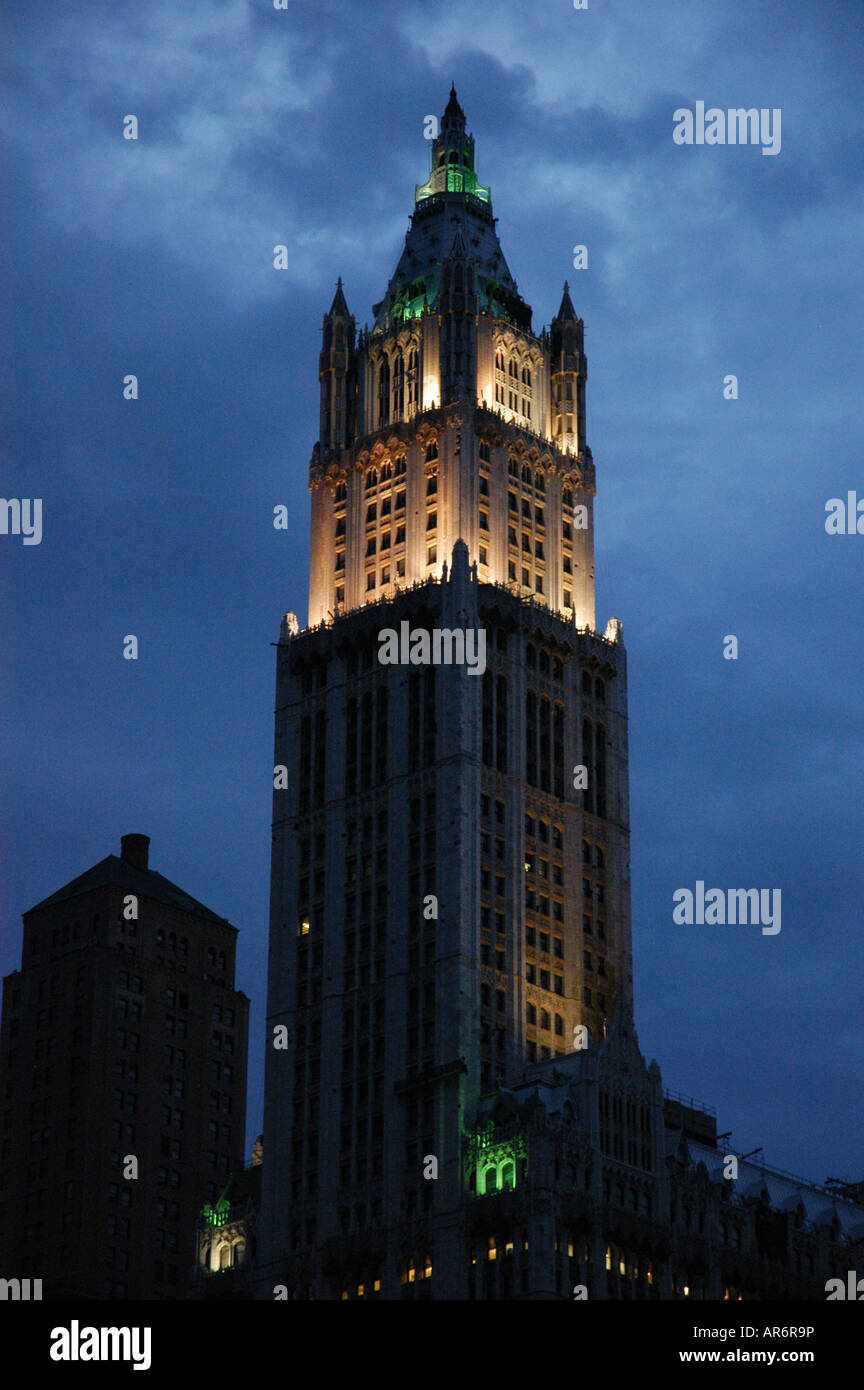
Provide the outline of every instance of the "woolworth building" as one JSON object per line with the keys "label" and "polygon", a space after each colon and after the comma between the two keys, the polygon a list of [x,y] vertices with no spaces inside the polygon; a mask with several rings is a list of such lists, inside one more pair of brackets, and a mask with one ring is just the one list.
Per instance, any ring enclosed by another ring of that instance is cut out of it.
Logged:
{"label": "woolworth building", "polygon": [[[256,1277],[260,1299],[569,1298],[577,1286],[590,1298],[763,1297],[783,1238],[763,1167],[730,1192],[710,1111],[665,1096],[656,1062],[646,1066],[632,1028],[626,660],[620,622],[595,626],[593,552],[594,465],[587,439],[584,333],[566,285],[555,318],[538,334],[500,247],[489,189],[481,184],[464,114],[453,89],[431,149],[431,174],[417,189],[404,247],[371,326],[358,331],[340,282],[322,327],[320,435],[310,462],[311,538],[308,627],[286,613],[278,642],[263,1180]],[[453,662],[380,661],[382,631],[485,633],[483,669]],[[812,1239],[776,1267],[778,1290],[819,1275],[826,1252]],[[690,1221],[717,1241],[716,1259],[692,1242]]]}

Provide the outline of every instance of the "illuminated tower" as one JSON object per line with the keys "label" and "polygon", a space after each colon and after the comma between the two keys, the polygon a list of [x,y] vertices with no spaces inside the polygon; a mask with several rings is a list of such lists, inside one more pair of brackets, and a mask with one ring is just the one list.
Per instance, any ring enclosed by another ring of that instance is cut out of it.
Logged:
{"label": "illuminated tower", "polygon": [[340,282],[324,323],[319,369],[321,388],[320,438],[311,466],[312,512],[309,626],[441,573],[457,539],[465,540],[481,581],[499,584],[572,620],[577,627],[593,629],[593,464],[585,436],[585,360],[582,321],[576,317],[567,286],[549,333],[532,334],[530,307],[521,299],[498,242],[488,188],[481,187],[474,171],[474,142],[453,91],[432,149],[432,174],[416,191],[415,209],[398,264],[382,301],[375,306],[375,325],[357,338]]}
{"label": "illuminated tower", "polygon": [[[538,336],[500,248],[488,189],[480,185],[464,115],[452,90],[398,264],[370,327],[357,334],[340,282],[322,329],[320,438],[311,461],[312,527],[308,628],[286,614],[278,644],[269,990],[260,1295],[284,1286],[290,1296],[467,1296],[469,1260],[461,1216],[472,1189],[480,1098],[501,1082],[518,1082],[529,1063],[572,1051],[577,1024],[599,1041],[617,1000],[631,1005],[626,667],[619,623],[594,630],[593,537],[594,467],[586,441],[584,332],[566,287],[551,328]],[[382,632],[400,633],[483,633],[484,664],[383,663]]]}

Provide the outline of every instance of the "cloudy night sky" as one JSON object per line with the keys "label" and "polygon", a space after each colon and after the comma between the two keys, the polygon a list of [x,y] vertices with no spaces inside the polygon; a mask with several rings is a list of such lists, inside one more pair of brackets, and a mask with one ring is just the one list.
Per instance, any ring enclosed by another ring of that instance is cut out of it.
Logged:
{"label": "cloudy night sky", "polygon": [[[44,499],[42,544],[0,535],[2,637],[0,973],[20,966],[21,913],[104,857],[132,830],[151,836],[150,864],[240,928],[237,983],[252,999],[248,1146],[261,1127],[275,660],[281,613],[306,618],[309,510],[307,467],[317,432],[320,325],[339,275],[358,326],[370,320],[399,256],[417,184],[430,170],[423,118],[442,112],[455,80],[510,268],[541,329],[556,312],[565,278],[586,326],[588,435],[596,466],[597,624],[620,617],[629,660],[634,977],[638,1038],[670,1088],[714,1105],[733,1146],[810,1178],[864,1176],[862,1006],[864,537],[825,534],[825,501],[864,488],[862,464],[862,26],[859,0],[662,0],[524,1],[294,0],[281,12],[268,0],[31,2],[7,9],[5,50],[1,494]],[[783,930],[673,924],[672,893],[701,879],[709,886],[780,888]],[[695,105],[781,109],[782,148],[675,145],[673,111]],[[123,376],[139,376],[140,400],[123,400]],[[273,529],[273,506],[288,505],[290,530]],[[139,661],[122,659],[127,633],[140,639]],[[128,113],[140,119],[138,142],[121,138]],[[273,246],[286,244],[291,266],[274,270]],[[573,270],[574,245],[588,246],[589,268]],[[723,659],[725,635],[738,636],[739,660]],[[726,375],[738,376],[739,399],[723,399]]]}

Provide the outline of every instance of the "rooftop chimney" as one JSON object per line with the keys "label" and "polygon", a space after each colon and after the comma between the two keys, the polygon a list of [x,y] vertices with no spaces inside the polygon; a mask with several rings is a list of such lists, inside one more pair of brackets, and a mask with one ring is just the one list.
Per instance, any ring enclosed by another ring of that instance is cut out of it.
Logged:
{"label": "rooftop chimney", "polygon": [[144,872],[148,870],[149,837],[142,834],[126,834],[121,837],[121,858],[133,867]]}

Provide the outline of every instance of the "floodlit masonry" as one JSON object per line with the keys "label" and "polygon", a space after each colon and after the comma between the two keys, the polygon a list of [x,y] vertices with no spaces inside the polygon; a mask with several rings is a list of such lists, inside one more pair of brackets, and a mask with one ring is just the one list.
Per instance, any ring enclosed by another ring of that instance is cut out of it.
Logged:
{"label": "floodlit masonry", "polygon": [[[658,1066],[641,1055],[632,1022],[626,649],[617,619],[595,628],[593,549],[594,465],[586,439],[584,331],[566,289],[548,331],[537,333],[498,243],[489,189],[477,181],[473,140],[452,91],[396,270],[369,326],[358,334],[340,281],[322,328],[320,436],[311,456],[312,527],[308,627],[286,612],[277,642],[274,764],[286,772],[274,785],[264,1133],[255,1275],[258,1299],[570,1299],[578,1288],[590,1299],[823,1297],[825,1278],[848,1260],[861,1209],[812,1186],[787,1183],[742,1159],[732,1180],[713,1114],[665,1095]],[[464,664],[381,663],[380,634],[438,630],[486,632],[484,672],[475,679]],[[244,1231],[243,1196],[224,1213],[226,1226]]]}
{"label": "floodlit masonry", "polygon": [[[617,619],[595,631],[593,552],[594,465],[586,436],[584,331],[566,286],[550,328],[537,332],[498,242],[489,190],[477,182],[473,140],[452,92],[396,270],[368,328],[357,332],[340,282],[322,328],[320,434],[309,465],[312,502],[308,627],[286,614],[277,649],[275,763],[287,772],[274,794],[268,1030],[288,1028],[289,1049],[268,1048],[259,1255],[260,1288],[295,1287],[306,1269],[321,1297],[342,1295],[328,1273],[328,1248],[363,1231],[382,1243],[380,1296],[401,1297],[404,1222],[425,1219],[441,1229],[432,1244],[441,1256],[448,1216],[466,1200],[464,1161],[479,1097],[535,1060],[566,1055],[579,1027],[599,1041],[617,1000],[631,1001],[625,649]],[[432,641],[416,663],[407,634],[465,634],[464,662],[436,659]],[[437,1296],[467,1296],[469,1253],[455,1262]],[[437,1179],[423,1179],[426,1155],[437,1156]]]}

